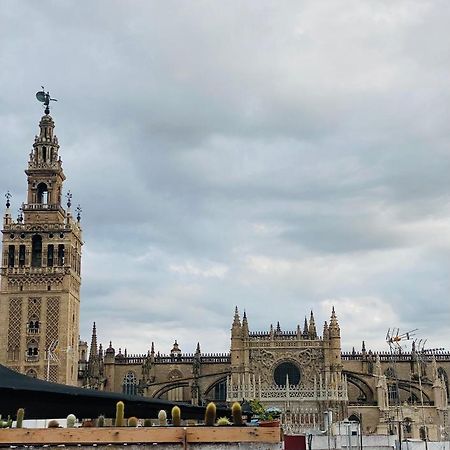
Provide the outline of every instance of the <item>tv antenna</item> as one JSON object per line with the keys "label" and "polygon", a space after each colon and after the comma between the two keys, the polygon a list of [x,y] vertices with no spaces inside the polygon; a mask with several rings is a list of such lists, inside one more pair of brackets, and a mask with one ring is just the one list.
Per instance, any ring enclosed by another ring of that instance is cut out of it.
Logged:
{"label": "tv antenna", "polygon": [[400,350],[401,348],[401,342],[406,340],[410,340],[415,334],[415,332],[419,329],[414,329],[404,333],[400,333],[400,332],[399,328],[389,328],[386,335],[386,341],[391,349],[395,347],[396,348]]}
{"label": "tv antenna", "polygon": [[43,103],[45,107],[45,114],[49,114],[50,112],[49,105],[51,100],[52,101],[57,101],[57,99],[51,98],[48,90],[46,93],[45,90],[44,86],[40,86],[42,87],[42,91],[37,91],[36,96],[37,100]]}

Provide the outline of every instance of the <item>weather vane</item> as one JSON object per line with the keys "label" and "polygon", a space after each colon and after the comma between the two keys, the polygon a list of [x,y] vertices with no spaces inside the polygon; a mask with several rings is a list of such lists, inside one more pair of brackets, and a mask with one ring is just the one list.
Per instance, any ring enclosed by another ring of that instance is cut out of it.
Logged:
{"label": "weather vane", "polygon": [[43,103],[44,103],[45,109],[45,114],[49,114],[51,112],[50,111],[49,107],[50,101],[57,101],[57,99],[51,98],[48,90],[46,93],[45,90],[44,86],[40,86],[42,87],[42,91],[37,91],[36,96],[37,100]]}

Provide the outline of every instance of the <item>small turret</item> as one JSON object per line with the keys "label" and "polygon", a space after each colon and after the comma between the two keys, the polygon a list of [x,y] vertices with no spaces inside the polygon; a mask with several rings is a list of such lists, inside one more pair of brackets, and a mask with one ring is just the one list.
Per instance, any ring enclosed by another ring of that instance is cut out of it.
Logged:
{"label": "small turret", "polygon": [[248,321],[247,318],[246,312],[244,309],[242,324],[242,334],[244,337],[248,337],[249,333]]}
{"label": "small turret", "polygon": [[310,319],[308,332],[310,339],[316,339],[317,337],[317,333],[315,323],[314,315],[312,310],[310,314]]}
{"label": "small turret", "polygon": [[330,336],[331,337],[340,337],[340,329],[338,321],[335,313],[335,309],[333,305],[332,310],[332,312],[329,326]]}
{"label": "small turret", "polygon": [[181,358],[181,355],[182,353],[178,343],[177,344],[177,340],[175,340],[173,346],[171,350],[170,355],[173,358]]}
{"label": "small turret", "polygon": [[307,319],[305,315],[303,330],[303,337],[306,338],[307,338],[309,333],[309,329]]}
{"label": "small turret", "polygon": [[330,322],[328,329],[329,331],[330,353],[330,367],[332,371],[336,372],[340,372],[342,369],[341,352],[340,329],[338,321],[335,312],[334,305],[332,311]]}
{"label": "small turret", "polygon": [[281,328],[280,323],[281,322],[277,321],[276,334],[281,334]]}
{"label": "small turret", "polygon": [[96,328],[96,324],[94,321],[93,324],[91,339],[90,354],[89,359],[93,358],[94,357],[98,354],[97,339]]}
{"label": "small turret", "polygon": [[326,338],[328,341],[329,337],[329,331],[327,321],[324,322],[323,333],[323,337],[324,341]]}

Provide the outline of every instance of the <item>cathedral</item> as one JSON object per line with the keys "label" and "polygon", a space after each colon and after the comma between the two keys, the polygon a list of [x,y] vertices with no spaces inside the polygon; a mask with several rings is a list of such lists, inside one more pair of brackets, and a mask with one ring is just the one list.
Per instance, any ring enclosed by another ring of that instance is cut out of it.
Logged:
{"label": "cathedral", "polygon": [[94,389],[201,404],[211,401],[224,405],[236,401],[258,400],[267,407],[278,407],[282,412],[282,422],[300,431],[326,429],[325,417],[332,417],[335,423],[349,419],[360,423],[364,433],[399,434],[405,437],[438,440],[448,439],[448,374],[450,370],[450,352],[440,350],[427,352],[412,345],[410,352],[394,346],[391,352],[375,352],[366,349],[363,343],[360,351],[344,352],[341,347],[341,332],[337,313],[333,308],[321,327],[317,326],[313,312],[295,330],[284,330],[279,323],[263,331],[251,331],[251,319],[245,312],[241,315],[237,307],[230,319],[230,351],[223,354],[202,353],[200,344],[190,352],[183,352],[176,340],[168,352],[161,351],[152,343],[146,354],[133,354],[114,348],[112,342],[105,348],[97,340],[97,330],[94,322],[90,344],[79,340],[81,261],[82,243],[79,208],[71,214],[71,193],[65,194],[66,206],[62,204],[64,175],[54,123],[47,106],[39,125],[39,134],[35,137],[25,173],[27,177],[27,202],[23,203],[17,219],[11,214],[11,196],[7,193],[3,225],[0,297],[0,364],[32,377]]}

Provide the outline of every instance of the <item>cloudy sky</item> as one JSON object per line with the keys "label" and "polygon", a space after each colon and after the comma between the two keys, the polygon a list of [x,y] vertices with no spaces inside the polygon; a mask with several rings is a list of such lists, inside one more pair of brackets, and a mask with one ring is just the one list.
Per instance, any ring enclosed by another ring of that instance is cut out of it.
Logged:
{"label": "cloudy sky", "polygon": [[44,85],[59,102],[52,105],[67,181],[75,204],[82,204],[84,237],[81,339],[89,339],[93,320],[97,322],[99,339],[131,353],[145,352],[154,340],[157,351],[168,352],[175,338],[184,352],[193,352],[198,339],[204,352],[227,352],[234,305],[247,312],[251,330],[264,330],[279,320],[283,329],[294,329],[313,309],[320,330],[334,305],[340,321],[344,349],[359,348],[363,339],[374,349],[388,349],[384,339],[388,328],[413,329],[432,347],[449,347],[450,195],[450,41],[448,33],[450,5],[448,1],[241,1],[30,1],[2,0],[0,7],[0,191],[10,190],[15,211],[25,199],[26,180],[23,172],[42,111],[34,93]]}

